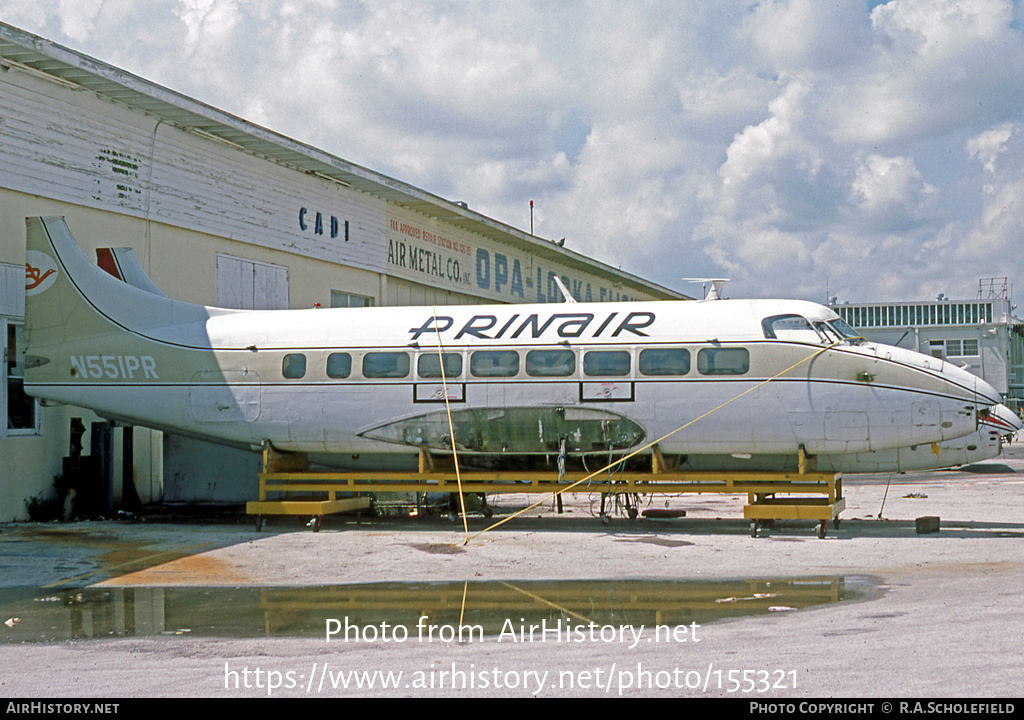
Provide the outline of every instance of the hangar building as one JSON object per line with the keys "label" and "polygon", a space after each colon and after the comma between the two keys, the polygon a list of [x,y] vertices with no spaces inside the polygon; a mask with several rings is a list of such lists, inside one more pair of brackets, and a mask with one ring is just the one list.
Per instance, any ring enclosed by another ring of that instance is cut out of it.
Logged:
{"label": "hangar building", "polygon": [[[561,302],[555,279],[560,277],[580,301],[686,299],[681,295],[409,185],[278,134],[42,38],[0,22],[0,334],[6,378],[0,386],[0,522],[27,518],[30,505],[51,498],[68,449],[71,418],[81,417],[87,429],[98,418],[79,408],[41,406],[23,394],[20,381],[25,287],[25,217],[63,215],[77,240],[89,254],[99,247],[131,247],[155,284],[174,299],[222,307],[259,309],[385,305],[445,305],[487,302]],[[130,472],[141,501],[237,501],[255,498],[257,456],[136,428],[128,463],[115,457],[115,487]],[[88,454],[89,431],[83,439]]]}

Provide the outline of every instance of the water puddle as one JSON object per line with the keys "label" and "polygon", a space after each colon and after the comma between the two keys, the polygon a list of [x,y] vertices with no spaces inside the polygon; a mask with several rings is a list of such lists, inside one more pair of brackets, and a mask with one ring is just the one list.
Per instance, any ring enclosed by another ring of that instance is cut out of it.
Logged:
{"label": "water puddle", "polygon": [[12,578],[24,578],[23,582],[37,580],[42,587],[80,586],[113,576],[122,576],[173,561],[196,557],[195,553],[214,547],[216,542],[204,542],[181,547],[179,542],[156,538],[124,538],[117,532],[120,528],[100,525],[93,529],[78,526],[54,527],[28,524],[0,534],[0,573],[6,574],[3,580],[12,584]]}
{"label": "water puddle", "polygon": [[93,587],[56,591],[21,588],[0,588],[0,643],[45,642],[98,638],[185,634],[200,637],[248,638],[263,637],[323,637],[330,621],[346,622],[364,633],[405,632],[412,637],[426,621],[437,628],[475,627],[483,635],[498,635],[509,627],[552,626],[560,621],[574,625],[668,627],[708,623],[724,619],[798,610],[869,597],[874,586],[863,578],[819,577],[798,579],[718,581],[542,581],[411,583],[382,583],[309,587],[222,588],[168,587]]}

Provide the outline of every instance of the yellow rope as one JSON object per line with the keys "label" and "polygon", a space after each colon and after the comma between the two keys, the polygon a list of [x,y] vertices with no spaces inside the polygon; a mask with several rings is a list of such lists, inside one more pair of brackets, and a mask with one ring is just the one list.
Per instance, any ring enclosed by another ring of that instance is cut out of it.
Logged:
{"label": "yellow rope", "polygon": [[[568,491],[582,484],[620,464],[694,424],[759,388],[775,380],[794,369],[810,361],[839,344],[841,340],[827,346],[773,376],[750,388],[731,399],[657,439],[647,444],[581,479],[554,492],[551,498]],[[466,538],[465,545],[471,540],[543,504],[549,498],[544,499],[525,508],[511,515],[475,534]]]}
{"label": "yellow rope", "polygon": [[468,581],[464,581],[464,587],[461,607],[459,621],[459,627],[462,628],[463,626],[464,615],[466,606],[466,602],[468,593]]}
{"label": "yellow rope", "polygon": [[578,619],[589,624],[594,621],[589,618],[581,615],[531,592],[505,581],[499,581],[503,586],[521,593],[540,604],[543,604],[564,614]]}
{"label": "yellow rope", "polygon": [[446,379],[446,369],[444,361],[441,334],[437,328],[438,324],[435,305],[434,310],[434,317],[435,327],[438,344],[438,355],[446,410],[450,433],[450,437],[458,489],[460,510],[464,527],[465,543],[469,542],[465,502],[462,488],[460,471],[453,422],[450,409],[450,404]]}

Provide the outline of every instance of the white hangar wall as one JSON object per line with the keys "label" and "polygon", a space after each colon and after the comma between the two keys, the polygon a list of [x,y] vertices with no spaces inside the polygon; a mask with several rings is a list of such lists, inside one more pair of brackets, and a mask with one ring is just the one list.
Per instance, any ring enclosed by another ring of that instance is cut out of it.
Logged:
{"label": "white hangar wall", "polygon": [[[337,179],[272,160],[202,130],[203,116],[189,115],[196,127],[164,114],[170,100],[192,109],[205,106],[0,23],[0,345],[5,357],[5,380],[0,386],[0,404],[7,412],[7,423],[0,425],[0,522],[27,518],[29,502],[51,496],[67,450],[70,418],[82,417],[87,427],[98,418],[83,409],[25,404],[19,390],[18,347],[23,343],[25,218],[37,215],[64,215],[76,239],[92,257],[97,247],[130,246],[157,286],[177,300],[234,307],[301,307],[341,305],[443,305],[488,302],[561,302],[553,277],[560,277],[579,300],[657,299],[675,295],[545,242],[524,236],[495,222],[447,222],[422,212],[425,193],[384,178],[380,195],[358,190]],[[136,428],[133,479],[143,501],[237,501],[255,498],[257,456]],[[6,56],[23,52],[44,61],[40,65],[125,80],[124,94],[145,101],[150,91],[161,111],[145,112],[94,91],[56,82],[47,71],[31,71]],[[233,118],[255,134],[270,133]],[[229,117],[208,107],[210,118]]]}
{"label": "white hangar wall", "polygon": [[[383,242],[385,202],[346,188],[336,182],[296,172],[148,116],[120,108],[89,93],[57,87],[10,70],[0,86],[0,161],[4,168],[3,187],[230,239],[375,272],[384,272]],[[36,87],[14,84],[21,80]]]}

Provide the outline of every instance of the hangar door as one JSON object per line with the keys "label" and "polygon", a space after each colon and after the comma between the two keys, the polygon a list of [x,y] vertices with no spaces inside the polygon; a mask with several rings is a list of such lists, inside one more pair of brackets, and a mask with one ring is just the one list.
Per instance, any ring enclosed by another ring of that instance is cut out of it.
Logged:
{"label": "hangar door", "polygon": [[280,266],[217,253],[216,290],[218,307],[235,309],[260,310],[287,309],[289,305],[288,267]]}

